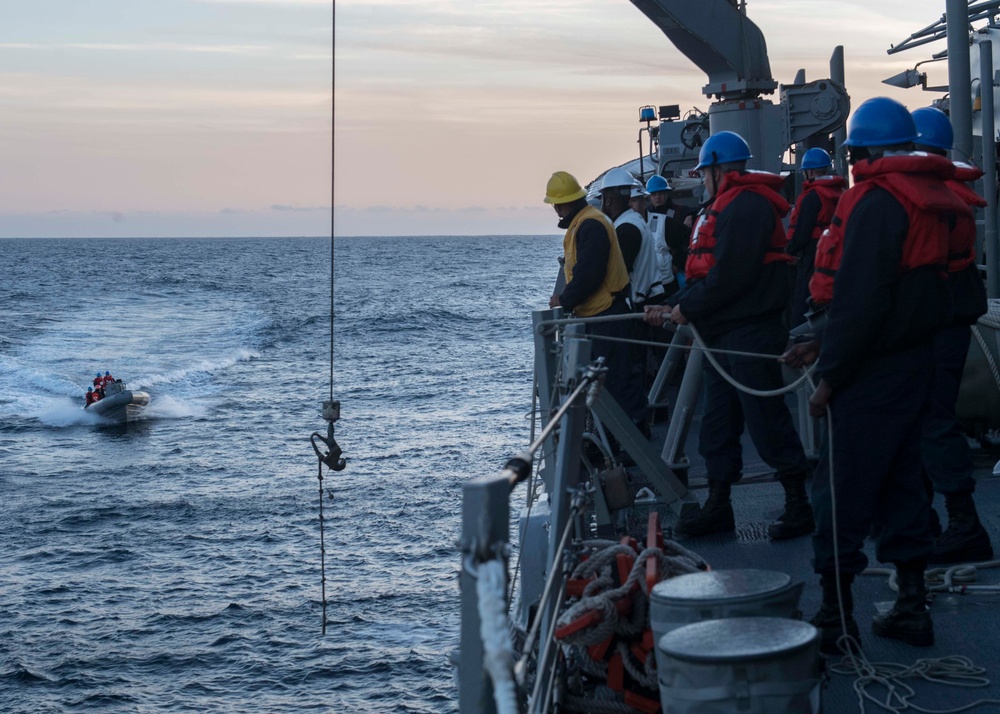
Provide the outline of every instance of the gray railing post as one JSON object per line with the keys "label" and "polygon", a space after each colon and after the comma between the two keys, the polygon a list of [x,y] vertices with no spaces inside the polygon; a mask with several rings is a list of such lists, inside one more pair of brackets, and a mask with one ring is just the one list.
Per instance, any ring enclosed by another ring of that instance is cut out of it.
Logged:
{"label": "gray railing post", "polygon": [[459,709],[462,714],[493,714],[495,710],[492,683],[484,668],[480,621],[474,569],[478,563],[498,555],[509,541],[509,512],[510,482],[504,475],[471,480],[463,485],[463,527],[461,544],[462,566],[460,573],[461,615],[460,651],[457,660],[459,671]]}

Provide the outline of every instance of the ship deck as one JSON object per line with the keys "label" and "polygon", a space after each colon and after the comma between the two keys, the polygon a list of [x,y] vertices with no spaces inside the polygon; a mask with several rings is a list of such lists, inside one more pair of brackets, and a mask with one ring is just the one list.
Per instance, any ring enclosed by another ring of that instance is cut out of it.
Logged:
{"label": "ship deck", "polygon": [[[994,701],[961,711],[981,712],[1000,711],[1000,568],[977,570],[975,585],[996,585],[997,592],[936,593],[931,606],[937,644],[923,649],[873,635],[870,629],[871,616],[891,606],[895,598],[885,574],[860,576],[854,584],[855,616],[861,630],[863,653],[870,663],[894,663],[908,667],[922,660],[961,656],[969,659],[972,664],[985,669],[986,686],[958,687],[927,681],[915,676],[902,681],[914,689],[912,704],[923,709],[956,711],[974,701],[990,699]],[[736,533],[676,539],[699,554],[715,569],[750,567],[782,571],[805,583],[800,605],[806,619],[816,612],[822,599],[817,577],[811,567],[812,545],[808,537],[772,543],[767,536],[767,525],[782,513],[783,491],[744,433],[744,479],[731,491],[737,526]],[[975,496],[982,521],[1000,552],[1000,478],[992,476],[993,467],[1000,457],[1000,448],[985,447],[975,453],[977,488]],[[885,711],[873,702],[861,706],[855,687],[859,676],[828,672],[828,680],[823,690],[824,712]],[[706,486],[704,466],[697,455],[697,416],[687,439],[686,451],[692,461],[689,476],[691,490],[704,502]],[[872,697],[885,700],[887,688],[873,684],[865,689]],[[865,547],[873,568],[884,567],[875,560],[873,542],[869,539]],[[662,509],[662,522],[668,529],[677,519],[669,509]],[[947,521],[942,497],[936,496],[934,504],[945,526]],[[666,427],[654,427],[654,445],[662,442]],[[644,522],[642,509],[637,508],[634,515]],[[902,697],[908,694],[901,686],[897,690]],[[827,659],[828,670],[837,660]]]}

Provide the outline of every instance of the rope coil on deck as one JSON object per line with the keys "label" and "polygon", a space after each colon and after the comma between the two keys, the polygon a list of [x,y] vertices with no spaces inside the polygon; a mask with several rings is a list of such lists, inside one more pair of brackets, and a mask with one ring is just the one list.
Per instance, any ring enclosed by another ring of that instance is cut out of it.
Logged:
{"label": "rope coil on deck", "polygon": [[[657,703],[649,697],[658,690],[654,640],[649,621],[649,595],[654,583],[676,576],[705,570],[708,566],[700,556],[672,541],[664,539],[653,517],[647,547],[641,547],[635,540],[626,538],[619,542],[604,540],[589,540],[582,543],[581,560],[573,570],[567,582],[567,595],[575,601],[557,618],[555,636],[564,646],[568,656],[584,674],[608,685],[612,691],[622,693],[624,700],[605,700],[597,707],[583,711],[634,711]],[[576,697],[572,697],[574,709],[583,702]]]}

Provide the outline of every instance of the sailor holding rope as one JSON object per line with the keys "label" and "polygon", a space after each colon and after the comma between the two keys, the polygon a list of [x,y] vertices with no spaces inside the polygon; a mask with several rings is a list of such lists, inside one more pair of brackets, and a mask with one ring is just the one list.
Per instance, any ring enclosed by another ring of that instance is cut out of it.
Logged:
{"label": "sailor holding rope", "polygon": [[[784,252],[787,239],[781,220],[790,207],[778,193],[784,179],[772,173],[746,170],[746,161],[752,157],[748,143],[736,133],[725,131],[713,134],[702,147],[697,168],[701,170],[711,202],[693,230],[687,264],[687,287],[667,300],[667,305],[646,308],[646,321],[659,326],[666,317],[682,325],[689,320],[697,326],[708,348],[778,354],[784,351],[788,335],[783,316],[790,300],[791,258]],[[708,469],[709,494],[700,511],[676,524],[676,533],[695,536],[736,530],[730,497],[731,485],[741,479],[743,464],[740,440],[745,424],[762,459],[775,470],[785,493],[785,512],[767,530],[775,541],[810,534],[815,523],[804,485],[810,468],[783,397],[759,397],[736,389],[709,363],[704,374],[705,411],[699,436],[699,449]],[[780,364],[742,356],[719,355],[720,365],[742,384],[761,390],[779,389],[784,385]]]}

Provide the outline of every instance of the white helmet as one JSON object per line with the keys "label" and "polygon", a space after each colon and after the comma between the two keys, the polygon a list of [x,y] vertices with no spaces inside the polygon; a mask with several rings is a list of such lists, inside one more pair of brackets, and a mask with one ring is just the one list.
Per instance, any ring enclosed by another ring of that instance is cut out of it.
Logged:
{"label": "white helmet", "polygon": [[634,182],[631,188],[631,193],[630,198],[646,197],[648,194],[640,182]]}
{"label": "white helmet", "polygon": [[630,172],[623,168],[616,168],[608,171],[604,176],[601,186],[601,190],[613,188],[631,187],[635,183],[635,179]]}

